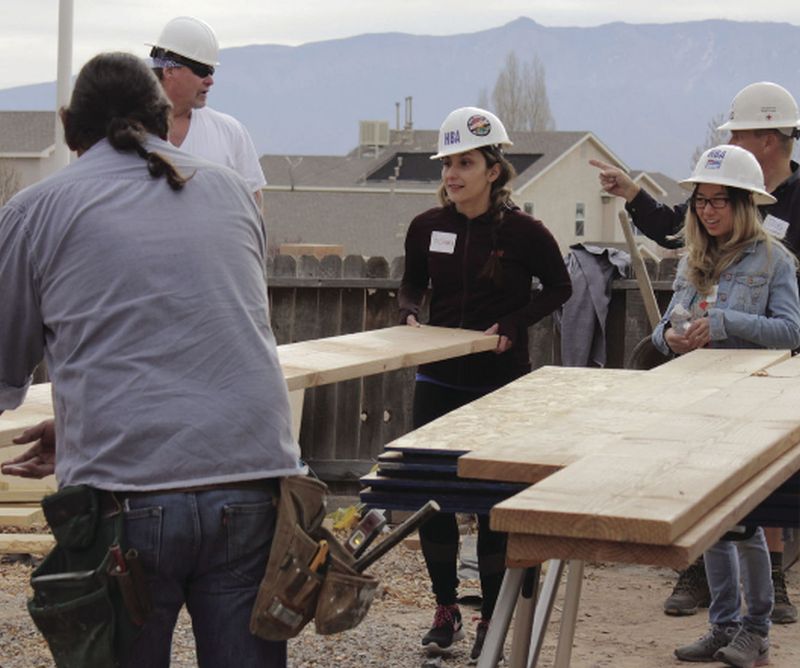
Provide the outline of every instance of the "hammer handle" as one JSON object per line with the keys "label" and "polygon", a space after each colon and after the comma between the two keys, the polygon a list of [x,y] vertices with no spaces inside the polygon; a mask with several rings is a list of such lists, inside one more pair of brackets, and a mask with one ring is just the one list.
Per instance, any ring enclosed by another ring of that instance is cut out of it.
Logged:
{"label": "hammer handle", "polygon": [[373,564],[373,563],[415,530],[435,513],[440,511],[440,505],[431,499],[425,505],[408,518],[391,532],[386,539],[377,545],[370,551],[355,561],[354,568],[356,571],[361,572]]}

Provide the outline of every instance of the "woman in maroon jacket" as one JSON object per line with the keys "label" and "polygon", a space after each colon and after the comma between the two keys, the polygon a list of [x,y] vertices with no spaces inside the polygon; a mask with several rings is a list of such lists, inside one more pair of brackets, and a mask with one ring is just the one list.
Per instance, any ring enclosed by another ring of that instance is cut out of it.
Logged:
{"label": "woman in maroon jacket", "polygon": [[[500,148],[511,145],[502,123],[493,113],[469,106],[453,111],[440,127],[437,158],[442,162],[442,182],[438,193],[442,206],[422,213],[410,223],[405,242],[405,269],[399,295],[401,322],[415,327],[422,299],[431,283],[429,324],[478,330],[500,335],[496,350],[419,366],[415,389],[413,419],[415,428],[492,391],[530,371],[527,328],[562,305],[571,295],[570,280],[556,241],[543,224],[520,211],[511,201],[508,184],[516,174]],[[441,513],[425,524],[420,531],[422,547],[437,603],[434,624],[421,643],[432,652],[442,652],[464,636],[456,599],[459,534],[454,514]],[[489,516],[479,516],[478,556],[483,602],[471,659],[477,662],[504,574],[505,535],[489,530]],[[540,289],[532,291],[532,278],[539,280]]]}

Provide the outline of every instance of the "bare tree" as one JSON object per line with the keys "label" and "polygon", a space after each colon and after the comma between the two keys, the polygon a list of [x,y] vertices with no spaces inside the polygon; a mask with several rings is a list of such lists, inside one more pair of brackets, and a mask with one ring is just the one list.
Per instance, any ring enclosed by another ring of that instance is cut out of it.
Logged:
{"label": "bare tree", "polygon": [[489,109],[489,98],[487,88],[483,87],[479,92],[478,98],[477,107],[484,109]]}
{"label": "bare tree", "polygon": [[691,169],[693,169],[703,153],[708,149],[728,142],[729,136],[728,131],[716,129],[725,122],[725,113],[720,113],[713,116],[708,122],[706,129],[706,137],[703,145],[697,146],[694,151],[691,160]]}
{"label": "bare tree", "polygon": [[0,160],[0,206],[4,205],[20,188],[20,180],[18,171],[8,160]]}
{"label": "bare tree", "polygon": [[523,71],[525,86],[524,84],[525,103],[529,129],[539,131],[549,131],[555,129],[555,122],[550,108],[546,85],[546,75],[544,65],[535,54],[531,61],[525,63]]}
{"label": "bare tree", "polygon": [[535,54],[531,60],[520,65],[515,52],[511,51],[507,55],[505,64],[496,81],[492,94],[494,110],[503,121],[508,130],[531,131],[551,130],[556,127],[550,108],[546,87],[545,67]]}

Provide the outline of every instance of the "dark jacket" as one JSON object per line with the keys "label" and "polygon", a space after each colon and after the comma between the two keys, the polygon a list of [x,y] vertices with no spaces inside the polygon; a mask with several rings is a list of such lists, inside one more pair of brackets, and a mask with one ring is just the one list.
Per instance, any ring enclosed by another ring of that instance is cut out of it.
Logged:
{"label": "dark jacket", "polygon": [[[513,348],[499,356],[491,351],[420,366],[419,372],[443,383],[475,388],[498,387],[530,371],[527,328],[552,312],[567,300],[571,293],[570,279],[555,239],[543,224],[515,208],[506,209],[502,223],[498,226],[496,244],[492,238],[493,222],[487,213],[471,220],[450,206],[430,210],[416,217],[409,226],[405,243],[405,270],[399,294],[400,320],[404,324],[409,314],[417,315],[429,282],[431,286],[429,325],[484,330],[498,322],[500,334],[513,340]],[[492,280],[480,274],[493,252],[499,257],[502,270],[502,285],[498,287]],[[532,277],[539,278],[541,290],[532,293]]]}
{"label": "dark jacket", "polygon": [[[666,238],[677,233],[682,229],[688,206],[688,202],[672,207],[659,203],[642,189],[625,208],[631,216],[634,224],[647,236],[660,245],[669,248],[678,248],[683,246],[683,240]],[[790,225],[782,242],[797,256],[800,257],[800,171],[798,163],[791,161],[792,175],[771,193],[777,200],[775,204],[759,206],[759,210],[765,219],[770,214],[784,221]]]}

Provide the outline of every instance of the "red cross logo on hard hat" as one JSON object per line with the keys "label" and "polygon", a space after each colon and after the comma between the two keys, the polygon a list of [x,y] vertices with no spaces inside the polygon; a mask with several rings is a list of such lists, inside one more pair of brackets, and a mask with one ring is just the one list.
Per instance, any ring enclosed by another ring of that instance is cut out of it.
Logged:
{"label": "red cross logo on hard hat", "polygon": [[769,113],[766,116],[766,120],[771,121],[773,119],[773,115]]}

